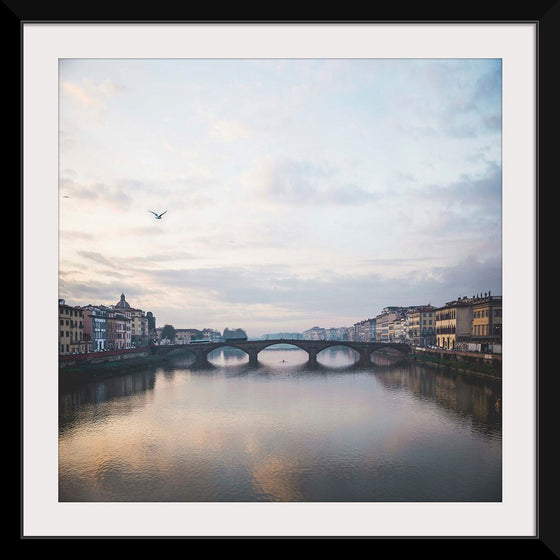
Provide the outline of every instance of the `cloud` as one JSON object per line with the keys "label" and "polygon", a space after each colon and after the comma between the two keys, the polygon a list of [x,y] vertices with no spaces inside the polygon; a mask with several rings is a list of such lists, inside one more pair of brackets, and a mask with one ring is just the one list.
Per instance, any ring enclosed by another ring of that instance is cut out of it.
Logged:
{"label": "cloud", "polygon": [[268,157],[258,161],[252,169],[244,174],[241,180],[243,185],[250,193],[257,196],[260,200],[288,205],[357,205],[377,200],[377,195],[353,184],[344,184],[337,179],[335,170],[326,165],[320,165],[307,161],[288,159],[276,159]]}
{"label": "cloud", "polygon": [[[420,60],[413,64],[394,65],[395,79],[388,82],[388,88],[393,87],[393,95],[388,102],[388,109],[385,123],[404,136],[411,136],[415,138],[433,138],[472,139],[501,132],[501,62],[497,60],[482,61],[478,60],[459,61],[455,60]],[[416,84],[414,88],[400,87],[405,81]]]}
{"label": "cloud", "polygon": [[77,84],[69,82],[61,82],[61,89],[63,93],[81,102],[83,105],[98,108],[104,107],[102,101],[98,98],[90,94],[81,86]]}
{"label": "cloud", "polygon": [[[133,274],[105,274],[105,280],[95,280],[86,272],[60,276],[60,296],[75,304],[115,302],[123,291],[131,305],[153,312],[160,320],[181,328],[210,326],[221,329],[229,325],[246,329],[251,337],[278,327],[301,331],[316,324],[324,327],[349,326],[358,321],[379,314],[383,307],[394,305],[418,305],[430,303],[439,306],[460,296],[491,290],[496,295],[501,294],[501,262],[470,255],[464,259],[448,265],[432,266],[428,260],[412,259],[406,262],[389,263],[398,267],[407,264],[411,267],[407,274],[391,277],[374,271],[358,275],[345,275],[340,271],[328,271],[316,278],[302,278],[285,266],[264,266],[244,267],[232,266],[192,269],[161,269],[149,267],[135,269]],[[105,266],[111,260],[93,252],[83,252],[82,257]]]}
{"label": "cloud", "polygon": [[60,191],[75,201],[93,202],[104,205],[121,214],[129,210],[143,198],[147,205],[146,210],[151,210],[150,204],[163,204],[168,207],[173,206],[174,209],[185,207],[200,207],[212,204],[212,197],[208,192],[207,188],[215,183],[214,177],[201,171],[191,173],[187,175],[163,180],[140,180],[133,178],[124,178],[108,182],[92,180],[84,181],[77,180],[73,177],[61,176],[59,180]]}
{"label": "cloud", "polygon": [[114,261],[110,259],[106,258],[106,257],[99,253],[88,251],[78,251],[78,255],[102,265],[112,267],[114,266]]}
{"label": "cloud", "polygon": [[128,294],[133,295],[131,287],[126,279],[119,281],[110,282],[90,281],[67,281],[63,276],[59,280],[59,297],[67,300],[70,305],[86,305],[90,303],[96,305],[110,305],[116,303],[124,289],[128,300]]}
{"label": "cloud", "polygon": [[171,291],[175,287],[187,286],[193,290],[200,290],[213,296],[215,305],[230,304],[284,306],[289,309],[305,311],[310,320],[324,313],[353,314],[358,319],[388,305],[420,304],[430,300],[436,304],[442,304],[460,293],[464,295],[489,289],[498,294],[501,283],[501,263],[491,259],[486,261],[471,255],[462,261],[444,266],[430,266],[427,260],[419,259],[397,264],[418,265],[404,276],[388,278],[385,274],[371,272],[357,276],[347,276],[339,272],[326,273],[319,278],[310,279],[299,277],[286,267],[268,266],[250,268],[244,267],[226,267],[191,269],[155,270],[150,273],[155,282]]}
{"label": "cloud", "polygon": [[120,94],[123,90],[115,83],[110,80],[105,80],[99,83],[95,83],[89,80],[85,80],[83,85],[67,81],[61,81],[60,86],[62,93],[80,102],[83,106],[98,109],[105,109],[105,100]]}
{"label": "cloud", "polygon": [[247,138],[251,136],[251,130],[246,125],[241,122],[237,121],[226,120],[215,122],[210,133],[211,137],[217,139],[225,141],[233,141]]}
{"label": "cloud", "polygon": [[502,171],[501,166],[494,162],[488,162],[484,172],[477,174],[462,173],[456,180],[445,185],[433,185],[426,188],[422,195],[435,202],[444,202],[449,205],[459,206],[462,212],[466,207],[475,208],[496,217],[496,211],[501,207],[502,189]]}
{"label": "cloud", "polygon": [[138,181],[122,181],[117,184],[109,184],[98,181],[90,181],[82,182],[62,176],[59,180],[59,186],[62,191],[73,199],[89,202],[95,201],[104,203],[110,205],[113,209],[121,212],[130,207],[133,199],[133,195],[136,190],[146,188],[144,184]]}

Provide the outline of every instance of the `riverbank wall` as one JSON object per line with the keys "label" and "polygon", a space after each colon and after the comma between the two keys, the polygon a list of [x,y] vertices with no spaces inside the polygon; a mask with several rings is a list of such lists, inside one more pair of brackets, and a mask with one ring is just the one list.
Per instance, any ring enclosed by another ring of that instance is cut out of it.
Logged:
{"label": "riverbank wall", "polygon": [[119,350],[99,352],[92,352],[80,354],[59,355],[59,369],[66,370],[78,367],[82,367],[90,365],[110,363],[111,362],[120,362],[136,358],[148,357],[150,349],[146,348],[135,348]]}
{"label": "riverbank wall", "polygon": [[62,384],[95,379],[107,378],[143,367],[162,364],[169,358],[173,358],[181,350],[172,350],[166,353],[156,354],[152,352],[149,347],[80,354],[64,355],[59,356],[59,380]]}
{"label": "riverbank wall", "polygon": [[488,354],[473,352],[463,352],[451,350],[422,348],[413,347],[411,355],[412,359],[418,362],[440,367],[452,369],[459,372],[488,377],[497,380],[502,380],[502,354]]}

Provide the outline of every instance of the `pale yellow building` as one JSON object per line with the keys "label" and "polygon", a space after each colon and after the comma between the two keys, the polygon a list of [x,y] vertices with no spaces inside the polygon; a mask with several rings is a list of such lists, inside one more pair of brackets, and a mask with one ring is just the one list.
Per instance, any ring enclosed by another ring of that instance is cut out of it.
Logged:
{"label": "pale yellow building", "polygon": [[148,320],[144,311],[138,309],[130,308],[131,328],[131,339],[132,345],[136,347],[148,345]]}
{"label": "pale yellow building", "polygon": [[414,308],[409,314],[408,336],[411,344],[421,347],[431,346],[436,344],[436,307],[429,305]]}
{"label": "pale yellow building", "polygon": [[84,313],[83,309],[67,305],[64,299],[59,299],[59,354],[64,355],[89,352],[91,342],[84,339]]}
{"label": "pale yellow building", "polygon": [[469,337],[471,333],[472,319],[472,299],[464,297],[455,301],[449,302],[442,307],[436,309],[436,335],[437,347],[445,349],[457,349],[457,342],[463,337]]}
{"label": "pale yellow building", "polygon": [[473,309],[472,330],[469,345],[469,349],[483,352],[501,352],[502,336],[502,296],[491,296],[490,292],[487,294],[482,295],[473,302]]}

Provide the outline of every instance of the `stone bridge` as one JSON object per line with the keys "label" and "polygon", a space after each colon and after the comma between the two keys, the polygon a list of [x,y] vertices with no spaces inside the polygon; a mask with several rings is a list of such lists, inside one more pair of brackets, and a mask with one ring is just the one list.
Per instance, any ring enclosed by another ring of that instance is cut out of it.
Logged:
{"label": "stone bridge", "polygon": [[348,347],[356,351],[359,356],[359,363],[370,364],[372,353],[381,350],[389,350],[396,351],[403,355],[409,355],[411,350],[409,345],[400,343],[368,342],[340,341],[325,341],[282,339],[273,340],[238,340],[232,340],[220,342],[191,343],[184,345],[175,345],[153,346],[152,353],[165,353],[175,349],[186,350],[194,354],[198,363],[207,363],[209,353],[216,349],[228,347],[240,349],[249,355],[249,363],[258,364],[258,353],[270,346],[281,344],[294,346],[302,349],[307,352],[310,364],[315,364],[319,353],[328,348],[336,346]]}

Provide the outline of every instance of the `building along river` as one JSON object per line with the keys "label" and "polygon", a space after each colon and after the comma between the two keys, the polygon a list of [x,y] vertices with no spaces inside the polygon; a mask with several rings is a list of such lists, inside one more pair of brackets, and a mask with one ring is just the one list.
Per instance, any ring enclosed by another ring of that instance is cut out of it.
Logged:
{"label": "building along river", "polygon": [[60,387],[59,414],[59,502],[494,502],[502,500],[501,382],[411,361],[393,362],[390,357],[372,358],[371,365],[355,365],[355,351],[337,346],[319,353],[315,366],[308,366],[305,351],[289,347],[273,347],[260,353],[258,365],[249,365],[246,353],[230,348],[213,351],[206,367],[196,368],[187,353],[106,378]]}

